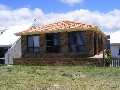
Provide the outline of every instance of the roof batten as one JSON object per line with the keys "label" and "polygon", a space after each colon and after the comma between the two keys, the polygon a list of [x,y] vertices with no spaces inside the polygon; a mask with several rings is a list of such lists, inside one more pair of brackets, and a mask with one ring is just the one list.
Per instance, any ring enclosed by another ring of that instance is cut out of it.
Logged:
{"label": "roof batten", "polygon": [[77,31],[92,30],[98,30],[102,31],[100,29],[96,29],[99,27],[96,27],[93,25],[81,23],[68,21],[60,21],[62,22],[52,23],[54,24],[49,24],[47,25],[34,28],[32,28],[22,32],[15,33],[15,35],[19,36],[26,35],[32,35],[36,33],[37,34],[49,33],[48,32],[50,33],[53,32],[51,33],[56,32],[64,32],[68,31],[66,32]]}

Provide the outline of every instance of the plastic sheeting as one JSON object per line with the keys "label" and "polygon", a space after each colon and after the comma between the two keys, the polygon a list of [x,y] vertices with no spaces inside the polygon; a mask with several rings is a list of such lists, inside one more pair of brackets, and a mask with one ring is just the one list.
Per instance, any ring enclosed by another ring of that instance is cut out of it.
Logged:
{"label": "plastic sheeting", "polygon": [[8,27],[8,28],[9,29],[4,32],[2,33],[4,34],[0,35],[0,47],[9,46],[11,46],[21,37],[19,36],[14,35],[14,33],[20,32],[28,29],[32,27],[33,25],[33,23],[28,23],[26,24],[21,24],[13,26]]}
{"label": "plastic sheeting", "polygon": [[120,43],[120,30],[119,30],[115,32],[110,35],[110,43]]}

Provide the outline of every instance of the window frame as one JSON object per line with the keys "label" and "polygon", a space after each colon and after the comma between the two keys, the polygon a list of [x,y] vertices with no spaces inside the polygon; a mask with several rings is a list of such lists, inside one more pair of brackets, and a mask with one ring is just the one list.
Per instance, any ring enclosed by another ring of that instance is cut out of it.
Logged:
{"label": "window frame", "polygon": [[120,46],[119,48],[118,55],[120,55]]}
{"label": "window frame", "polygon": [[[40,35],[30,35],[28,36],[27,37],[27,53],[40,53]],[[36,46],[34,46],[34,39],[33,38],[36,36],[38,36],[38,40],[39,38],[38,42],[39,40],[38,47]],[[31,37],[32,37],[33,40],[32,45],[33,43],[33,46],[29,46],[28,41],[29,43],[28,38]],[[32,49],[32,52],[29,51],[29,49]],[[35,49],[38,49],[38,52],[35,51]]]}
{"label": "window frame", "polygon": [[[45,39],[46,37],[46,52],[49,53],[60,53],[61,51],[61,46],[60,33],[47,33]],[[55,41],[54,40],[56,39],[53,37],[56,37],[54,36],[58,34],[59,36],[58,41],[58,45],[55,45]],[[53,36],[52,37],[52,39],[50,40],[48,39],[47,41],[47,35]],[[48,42],[52,42],[53,42],[50,46],[50,43],[49,44],[48,46]],[[51,49],[49,52],[48,48],[52,48]],[[55,48],[59,49],[57,50],[59,51],[56,50],[55,52]]]}
{"label": "window frame", "polygon": [[[85,50],[85,32],[83,31],[76,31],[72,32],[69,32],[68,35],[68,48],[69,52],[83,52],[84,54]],[[76,41],[78,41],[77,34],[78,33],[84,33],[84,42],[83,40],[84,44],[82,45],[83,44],[79,45],[78,42]],[[77,43],[73,45],[71,44],[70,43],[70,35],[71,33],[75,33],[76,35],[74,40],[77,42],[74,43]],[[79,50],[79,46],[80,47],[83,46],[84,48],[84,50],[82,51]],[[69,50],[72,48],[70,47],[75,47],[76,49],[76,51]],[[76,40],[75,40],[75,39],[76,39]]]}

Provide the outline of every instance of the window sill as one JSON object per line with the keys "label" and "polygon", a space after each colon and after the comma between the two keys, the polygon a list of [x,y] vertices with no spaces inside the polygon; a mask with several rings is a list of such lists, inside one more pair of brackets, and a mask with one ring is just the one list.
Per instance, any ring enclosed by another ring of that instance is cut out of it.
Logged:
{"label": "window sill", "polygon": [[44,52],[47,53],[62,53],[60,52]]}
{"label": "window sill", "polygon": [[70,53],[86,53],[84,52],[67,52]]}
{"label": "window sill", "polygon": [[36,53],[29,53],[29,52],[26,54],[40,54],[40,52]]}

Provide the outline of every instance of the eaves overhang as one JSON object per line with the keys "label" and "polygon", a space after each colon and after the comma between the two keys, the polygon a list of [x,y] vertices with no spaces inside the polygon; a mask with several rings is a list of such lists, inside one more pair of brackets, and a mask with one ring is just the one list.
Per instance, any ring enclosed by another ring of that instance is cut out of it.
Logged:
{"label": "eaves overhang", "polygon": [[101,32],[106,38],[106,35],[96,26],[94,27],[90,27],[76,28],[65,29],[51,30],[39,30],[30,32],[26,32],[26,31],[21,33],[19,32],[20,33],[15,33],[16,36],[31,35],[40,34],[50,33],[54,33],[67,32],[80,31],[96,31]]}

